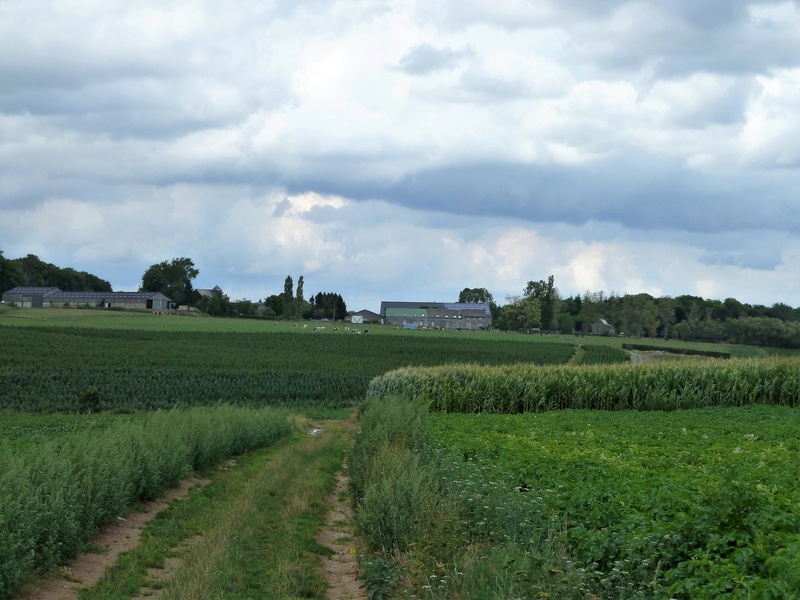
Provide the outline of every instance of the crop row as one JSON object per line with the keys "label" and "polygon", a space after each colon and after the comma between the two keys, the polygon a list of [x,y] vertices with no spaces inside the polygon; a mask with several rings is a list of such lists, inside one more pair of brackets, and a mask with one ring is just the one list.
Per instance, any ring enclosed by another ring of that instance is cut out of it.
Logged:
{"label": "crop row", "polygon": [[573,364],[593,365],[606,364],[614,364],[627,363],[631,361],[630,356],[622,349],[610,346],[586,344],[581,347],[582,351],[578,354],[577,359]]}
{"label": "crop row", "polygon": [[349,373],[265,371],[256,372],[250,371],[139,369],[60,368],[47,370],[19,369],[0,369],[0,408],[30,412],[54,412],[79,410],[78,396],[89,388],[97,388],[101,400],[96,410],[144,410],[167,409],[177,406],[204,406],[222,403],[253,407],[312,405],[340,408],[350,406],[363,397],[371,376]]}
{"label": "crop row", "polygon": [[12,598],[23,579],[34,573],[42,573],[81,551],[99,527],[127,511],[134,503],[155,498],[169,486],[196,471],[213,465],[230,456],[268,445],[291,431],[285,412],[242,409],[222,407],[107,417],[101,422],[86,420],[78,430],[53,435],[51,439],[39,439],[36,444],[0,443],[0,600]]}
{"label": "crop row", "polygon": [[797,476],[798,431],[800,415],[794,408],[768,406],[703,409],[667,413],[564,411],[538,415],[432,415],[436,439],[443,449],[445,494],[462,500],[464,524],[472,543],[533,550],[543,536],[556,536],[571,561],[563,565],[571,577],[586,582],[588,591],[600,597],[651,598],[788,598],[800,595],[800,512],[800,481]]}
{"label": "crop row", "polygon": [[500,366],[454,365],[399,369],[373,379],[366,394],[369,399],[403,395],[423,400],[434,410],[446,412],[487,413],[520,413],[572,408],[612,410],[668,410],[714,406],[740,406],[759,403],[792,406],[800,406],[800,362],[789,359],[751,360],[744,359],[719,362],[685,363],[668,363],[656,365],[558,366],[511,365]]}
{"label": "crop row", "polygon": [[502,364],[518,362],[534,362],[538,364],[566,363],[575,351],[571,344],[552,342],[526,342],[511,340],[488,340],[480,336],[423,336],[353,335],[344,333],[302,334],[289,332],[237,333],[178,332],[127,330],[3,326],[0,330],[0,365],[11,368],[51,368],[66,367],[187,369],[356,373],[373,376],[401,366],[446,364],[454,361],[487,364]]}

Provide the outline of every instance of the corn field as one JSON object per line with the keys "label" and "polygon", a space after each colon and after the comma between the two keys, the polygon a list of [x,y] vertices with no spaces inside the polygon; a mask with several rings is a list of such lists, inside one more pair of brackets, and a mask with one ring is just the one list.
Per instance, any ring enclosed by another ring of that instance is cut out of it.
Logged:
{"label": "corn field", "polygon": [[524,362],[555,364],[569,361],[576,349],[568,343],[539,343],[469,337],[361,335],[329,332],[317,335],[287,332],[273,333],[228,333],[108,330],[85,328],[32,328],[5,326],[0,327],[0,408],[31,412],[51,412],[76,410],[76,398],[88,388],[97,388],[101,401],[96,410],[143,410],[224,403],[252,406],[318,406],[335,409],[352,406],[362,400],[372,377],[393,369],[410,365],[432,365],[466,361],[493,364]]}
{"label": "corn field", "polygon": [[717,406],[741,406],[753,404],[781,405],[795,407],[800,405],[800,361],[793,359],[733,359],[723,361],[651,365],[555,366],[513,365],[498,366],[454,365],[399,369],[372,379],[367,394],[368,399],[402,395],[423,400],[432,410],[445,412],[513,414],[563,409],[638,410],[668,410]]}

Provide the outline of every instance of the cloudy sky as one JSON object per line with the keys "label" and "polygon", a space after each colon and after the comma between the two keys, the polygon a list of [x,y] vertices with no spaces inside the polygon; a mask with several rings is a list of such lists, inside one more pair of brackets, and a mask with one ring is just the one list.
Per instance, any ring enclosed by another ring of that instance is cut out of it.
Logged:
{"label": "cloudy sky", "polygon": [[0,0],[0,247],[9,259],[32,253],[49,262],[95,273],[119,291],[136,289],[149,264],[189,256],[200,271],[195,287],[219,285],[233,298],[257,300],[282,291],[285,275],[305,275],[305,293],[341,292],[350,309],[377,309],[381,300],[454,301],[463,287],[486,287],[501,304],[531,281],[553,276],[563,296],[592,291],[735,298],[751,303],[800,305],[800,2],[723,0],[271,0]]}

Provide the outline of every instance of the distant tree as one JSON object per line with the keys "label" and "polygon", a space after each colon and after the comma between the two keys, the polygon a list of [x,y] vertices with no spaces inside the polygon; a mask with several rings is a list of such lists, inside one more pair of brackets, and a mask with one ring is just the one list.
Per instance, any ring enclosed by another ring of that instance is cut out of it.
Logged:
{"label": "distant tree", "polygon": [[283,305],[283,316],[287,319],[291,318],[294,314],[294,303],[293,280],[291,276],[287,274],[284,284],[284,289],[283,296],[284,300]]}
{"label": "distant tree", "polygon": [[2,249],[0,252],[0,294],[15,287],[25,285],[25,276],[22,270],[16,262],[4,258]]}
{"label": "distant tree", "polygon": [[264,302],[268,310],[272,311],[272,316],[277,317],[283,315],[284,311],[284,298],[282,294],[275,294],[267,297]]}
{"label": "distant tree", "polygon": [[542,321],[541,304],[539,298],[532,296],[528,297],[510,296],[507,299],[507,304],[501,308],[497,323],[498,328],[514,331],[536,329],[541,327]]}
{"label": "distant tree", "polygon": [[793,308],[784,303],[775,303],[765,311],[765,316],[778,319],[782,321],[791,321],[796,320],[796,314]]}
{"label": "distant tree", "polygon": [[313,299],[313,308],[312,317],[316,319],[321,319],[325,318],[335,320],[343,319],[347,314],[347,307],[345,302],[340,294],[331,292],[325,293],[317,293]]}
{"label": "distant tree", "polygon": [[62,268],[50,263],[43,261],[36,255],[29,254],[23,258],[15,259],[7,259],[10,268],[22,274],[23,280],[16,285],[39,287],[57,287],[65,291],[112,291],[110,283],[84,271],[78,271],[70,267]]}
{"label": "distant tree", "polygon": [[255,316],[257,313],[257,309],[256,304],[249,300],[245,299],[233,301],[229,303],[231,315],[244,316]]}
{"label": "distant tree", "polygon": [[524,291],[524,298],[538,298],[541,309],[541,322],[544,328],[549,329],[556,329],[558,326],[557,316],[559,311],[559,294],[554,284],[554,276],[550,275],[547,280],[529,281]]}
{"label": "distant tree", "polygon": [[298,319],[302,317],[304,306],[303,288],[304,284],[304,277],[301,275],[298,280],[297,285],[296,293],[294,303],[294,317]]}
{"label": "distant tree", "polygon": [[208,315],[215,316],[229,316],[232,312],[232,308],[231,303],[227,296],[219,289],[215,289],[211,296],[203,296],[198,299],[196,303],[197,308]]}
{"label": "distant tree", "polygon": [[160,292],[175,302],[180,305],[189,304],[195,304],[198,298],[192,286],[192,282],[197,276],[199,272],[190,258],[181,257],[149,266],[143,275],[140,291]]}
{"label": "distant tree", "polygon": [[81,274],[83,276],[85,284],[85,291],[111,292],[112,288],[111,283],[89,273],[82,271]]}
{"label": "distant tree", "polygon": [[493,304],[494,300],[492,294],[485,288],[464,288],[459,294],[457,303],[480,303]]}
{"label": "distant tree", "polygon": [[52,266],[44,262],[37,256],[29,253],[26,257],[14,260],[20,267],[24,275],[25,281],[24,286],[37,287],[47,286]]}
{"label": "distant tree", "polygon": [[83,390],[78,396],[77,402],[79,411],[80,412],[91,414],[98,409],[102,401],[102,396],[98,388],[94,386],[90,386]]}
{"label": "distant tree", "polygon": [[675,313],[674,302],[671,297],[661,297],[656,300],[657,310],[657,317],[662,336],[667,339],[670,327],[675,323]]}
{"label": "distant tree", "polygon": [[592,325],[597,322],[600,318],[605,318],[603,313],[606,307],[606,298],[603,291],[593,292],[587,290],[582,297],[580,319],[582,323],[582,331],[590,334]]}

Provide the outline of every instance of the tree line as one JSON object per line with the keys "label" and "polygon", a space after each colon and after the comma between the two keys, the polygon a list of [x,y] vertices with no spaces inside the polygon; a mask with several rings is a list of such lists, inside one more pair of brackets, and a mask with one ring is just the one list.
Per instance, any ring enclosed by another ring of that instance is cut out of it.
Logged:
{"label": "tree line", "polygon": [[709,342],[730,343],[788,348],[800,348],[800,310],[783,303],[776,303],[771,306],[743,303],[734,298],[719,300],[690,295],[654,297],[645,293],[620,295],[612,293],[586,291],[583,295],[560,297],[552,275],[547,280],[529,281],[520,296],[508,296],[506,305],[498,306],[486,288],[464,288],[459,296],[459,302],[487,302],[492,310],[494,326],[500,329],[516,331],[538,330],[565,333],[592,333],[592,327],[602,319],[611,325],[617,335]]}
{"label": "tree line", "polygon": [[273,318],[322,320],[320,319],[341,320],[347,315],[347,306],[342,296],[334,292],[320,292],[314,295],[310,295],[306,301],[304,297],[304,278],[302,274],[298,279],[296,292],[294,290],[293,278],[289,274],[284,281],[284,290],[282,294],[271,294],[264,301],[265,307],[264,316]]}
{"label": "tree line", "polygon": [[111,292],[112,288],[109,282],[85,271],[78,271],[72,268],[61,268],[41,260],[38,256],[31,254],[21,258],[11,259],[5,258],[2,250],[0,250],[0,294],[16,287],[56,287],[64,291],[73,291],[86,292],[90,291],[105,292]]}
{"label": "tree line", "polygon": [[[289,275],[285,278],[283,293],[268,295],[263,302],[254,302],[248,299],[230,300],[224,292],[216,288],[211,295],[201,295],[193,286],[194,279],[200,274],[191,258],[182,257],[151,265],[143,275],[140,291],[154,291],[162,293],[180,305],[194,306],[199,310],[213,316],[230,316],[253,317],[258,315],[265,318],[298,319],[324,319],[339,320],[347,316],[347,305],[340,294],[333,292],[317,293],[306,300],[304,296],[304,276],[299,276],[295,290],[294,279]],[[264,304],[259,312],[259,304]]]}

